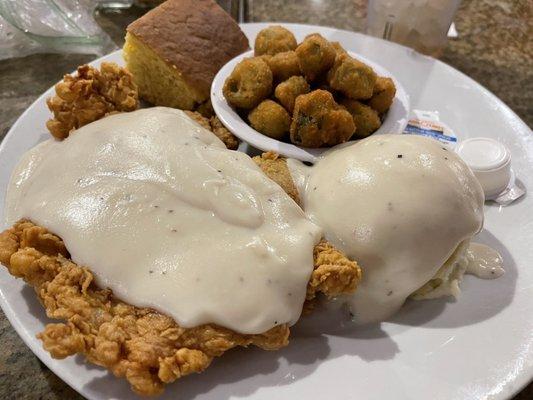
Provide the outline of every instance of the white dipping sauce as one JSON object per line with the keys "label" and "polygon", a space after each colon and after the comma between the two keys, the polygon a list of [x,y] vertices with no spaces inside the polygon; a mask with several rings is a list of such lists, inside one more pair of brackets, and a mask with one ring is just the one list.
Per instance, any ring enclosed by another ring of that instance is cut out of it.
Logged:
{"label": "white dipping sauce", "polygon": [[294,324],[300,316],[309,278],[313,268],[313,248],[323,234],[280,187],[265,176],[247,154],[228,150],[215,135],[199,126],[180,111],[161,107],[110,116],[81,128],[63,141],[48,140],[27,153],[14,171],[7,196],[7,216],[9,225],[20,218],[28,218],[61,237],[75,262],[91,269],[100,286],[111,288],[117,297],[134,305],[152,307],[171,316],[183,327],[192,327],[205,323],[215,323],[241,333],[258,334],[280,324]]}
{"label": "white dipping sauce", "polygon": [[385,320],[399,309],[409,295],[428,282],[462,242],[470,238],[482,228],[484,195],[480,185],[469,168],[454,152],[448,150],[435,140],[415,135],[376,135],[361,141],[327,153],[312,167],[307,167],[295,160],[289,160],[288,165],[299,190],[307,215],[324,229],[326,238],[360,264],[363,270],[363,278],[356,292],[348,297],[347,301],[357,321],[364,323]]}
{"label": "white dipping sauce", "polygon": [[503,275],[505,271],[503,267],[503,260],[501,256],[497,251],[486,245],[477,243],[471,243],[466,253],[468,262],[466,268],[466,273],[471,274],[482,279],[495,279]]}

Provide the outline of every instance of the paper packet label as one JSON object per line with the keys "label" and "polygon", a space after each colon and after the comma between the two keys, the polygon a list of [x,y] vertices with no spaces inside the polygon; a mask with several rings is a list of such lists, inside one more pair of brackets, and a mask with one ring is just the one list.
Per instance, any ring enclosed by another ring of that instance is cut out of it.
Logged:
{"label": "paper packet label", "polygon": [[447,125],[440,121],[438,112],[434,111],[415,110],[412,111],[411,117],[408,122],[408,123],[403,132],[405,134],[413,134],[431,137],[452,148],[456,146],[457,140],[455,133]]}

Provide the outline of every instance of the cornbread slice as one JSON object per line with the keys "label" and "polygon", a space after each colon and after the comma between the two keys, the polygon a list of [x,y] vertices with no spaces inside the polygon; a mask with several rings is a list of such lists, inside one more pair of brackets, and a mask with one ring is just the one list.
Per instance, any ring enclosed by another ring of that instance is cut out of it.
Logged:
{"label": "cornbread slice", "polygon": [[208,100],[211,82],[218,71],[227,61],[249,49],[248,40],[235,21],[212,0],[168,0],[128,26],[123,54],[129,71],[133,74],[134,82],[138,85],[140,97],[155,105],[191,110]]}

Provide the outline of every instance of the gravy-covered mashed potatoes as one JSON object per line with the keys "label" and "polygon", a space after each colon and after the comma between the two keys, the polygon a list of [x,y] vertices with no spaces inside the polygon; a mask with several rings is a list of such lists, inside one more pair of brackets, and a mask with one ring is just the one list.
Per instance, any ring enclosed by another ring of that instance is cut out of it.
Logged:
{"label": "gravy-covered mashed potatoes", "polygon": [[[453,293],[454,275],[468,249],[470,238],[482,229],[484,195],[481,187],[471,171],[457,155],[432,139],[408,135],[379,135],[328,153],[310,168],[295,160],[289,160],[288,165],[303,202],[304,208],[311,219],[324,229],[326,238],[350,257],[356,257],[363,270],[363,278],[356,293],[348,297],[347,301],[356,319],[361,322],[383,321],[397,311],[408,297],[430,281],[436,286],[440,286],[440,295]],[[431,280],[440,272],[440,281]]]}
{"label": "gravy-covered mashed potatoes", "polygon": [[294,324],[300,316],[309,278],[313,268],[313,248],[322,236],[321,229],[309,220],[292,199],[276,184],[265,176],[247,154],[228,150],[215,135],[196,124],[181,111],[167,108],[152,108],[110,116],[81,128],[62,142],[49,140],[35,147],[23,157],[13,174],[7,197],[7,223],[11,224],[21,218],[27,218],[60,236],[77,264],[90,267],[101,287],[110,287],[116,296],[134,305],[152,307],[171,316],[181,327],[192,327],[207,323],[215,323],[241,333],[253,334],[262,333],[279,324]]}

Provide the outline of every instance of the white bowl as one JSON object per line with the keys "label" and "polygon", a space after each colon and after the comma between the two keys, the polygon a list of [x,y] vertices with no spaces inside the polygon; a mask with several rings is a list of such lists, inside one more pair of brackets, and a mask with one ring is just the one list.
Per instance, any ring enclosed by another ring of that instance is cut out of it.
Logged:
{"label": "white bowl", "polygon": [[[332,148],[328,147],[311,149],[280,141],[269,137],[255,130],[245,121],[236,112],[227,102],[222,91],[225,80],[231,73],[236,65],[243,59],[247,57],[253,57],[253,49],[232,59],[222,67],[215,77],[211,89],[211,99],[214,110],[221,121],[231,132],[242,140],[263,151],[272,151],[287,157],[298,159],[302,161],[315,162],[317,157]],[[390,72],[381,66],[353,52],[348,52],[351,56],[369,65],[380,76],[391,77],[396,85],[396,94],[392,105],[386,114],[382,126],[373,134],[394,133],[401,133],[407,124],[409,111],[409,102],[408,97],[402,85]]]}

